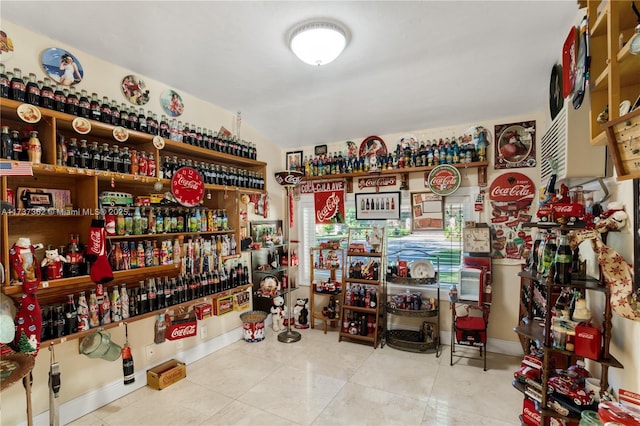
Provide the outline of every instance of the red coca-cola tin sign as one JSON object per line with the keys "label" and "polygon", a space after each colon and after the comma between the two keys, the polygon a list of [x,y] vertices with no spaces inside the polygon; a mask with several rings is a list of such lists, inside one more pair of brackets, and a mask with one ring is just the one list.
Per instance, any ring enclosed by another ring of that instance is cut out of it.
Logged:
{"label": "red coca-cola tin sign", "polygon": [[459,171],[456,167],[445,164],[437,166],[429,172],[425,174],[425,187],[429,188],[435,194],[443,196],[449,195],[453,193],[459,188],[461,181],[461,176]]}
{"label": "red coca-cola tin sign", "polygon": [[203,198],[204,192],[204,182],[202,176],[195,169],[188,167],[183,167],[174,173],[171,182],[171,191],[177,202],[186,207],[193,207],[198,206]]}
{"label": "red coca-cola tin sign", "polygon": [[527,210],[534,198],[535,192],[535,186],[532,180],[527,176],[520,173],[513,172],[501,175],[494,180],[490,187],[490,199],[496,203],[512,203],[515,210]]}

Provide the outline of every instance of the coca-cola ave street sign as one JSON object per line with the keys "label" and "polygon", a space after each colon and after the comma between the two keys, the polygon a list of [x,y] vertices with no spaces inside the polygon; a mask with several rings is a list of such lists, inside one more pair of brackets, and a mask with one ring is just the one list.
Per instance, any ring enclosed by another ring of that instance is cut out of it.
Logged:
{"label": "coca-cola ave street sign", "polygon": [[429,172],[425,173],[425,187],[429,188],[434,193],[438,195],[445,196],[452,194],[459,188],[461,181],[461,176],[459,170],[451,165],[443,164],[437,166]]}

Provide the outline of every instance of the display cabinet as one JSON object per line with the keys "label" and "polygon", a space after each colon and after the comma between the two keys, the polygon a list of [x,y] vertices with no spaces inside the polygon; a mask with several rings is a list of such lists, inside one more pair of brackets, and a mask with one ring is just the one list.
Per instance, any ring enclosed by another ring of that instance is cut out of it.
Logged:
{"label": "display cabinet", "polygon": [[371,228],[350,228],[349,233],[345,267],[347,271],[340,309],[340,316],[342,323],[338,341],[347,340],[370,344],[376,349],[384,337],[386,325],[384,321],[384,302],[386,298],[386,282],[385,278],[386,264],[386,227],[373,227]]}
{"label": "display cabinet", "polygon": [[[205,183],[201,202],[191,207],[179,206],[175,203],[165,204],[160,201],[165,193],[171,193],[171,180],[164,176],[161,165],[169,157],[199,165],[204,161],[211,165],[227,166],[265,175],[266,163],[227,154],[127,129],[125,139],[112,125],[92,120],[85,120],[91,125],[85,128],[74,124],[75,116],[39,107],[40,120],[33,123],[24,123],[17,111],[21,103],[6,99],[0,99],[1,124],[22,134],[37,130],[42,149],[41,164],[3,160],[3,171],[0,175],[0,200],[14,204],[18,209],[0,215],[0,261],[8,271],[1,291],[17,300],[23,292],[19,282],[10,283],[9,250],[19,237],[29,238],[32,244],[41,244],[55,248],[66,247],[70,240],[70,235],[79,236],[79,245],[87,244],[92,220],[112,214],[133,223],[135,211],[134,202],[142,209],[170,217],[189,217],[209,211],[225,211],[226,221],[224,227],[205,227],[174,229],[149,226],[147,232],[134,233],[130,228],[108,235],[107,251],[111,253],[116,245],[122,245],[125,241],[136,243],[147,241],[159,250],[166,244],[178,241],[182,251],[171,259],[148,266],[114,271],[114,279],[106,286],[124,285],[129,289],[137,286],[139,281],[152,277],[175,277],[185,272],[185,248],[190,249],[190,242],[213,240],[214,247],[218,238],[229,239],[229,244],[237,247],[237,254],[217,252],[215,267],[240,257],[238,204],[237,199],[241,194],[264,193],[264,189]],[[106,170],[99,167],[87,168],[70,165],[64,156],[67,146],[73,139],[92,145],[125,148],[139,152],[144,151],[156,160],[157,167],[144,174]],[[70,277],[43,280],[38,291],[38,297],[42,305],[67,301],[67,295],[89,290],[96,287],[85,269],[83,273]],[[115,192],[132,196],[132,200],[113,206],[102,206],[99,196],[104,192]],[[29,193],[56,193],[56,198],[44,208],[29,206]],[[36,255],[38,265],[43,260],[45,250],[37,250]],[[21,175],[14,175],[10,170],[21,169]],[[187,262],[189,268],[201,267]],[[203,270],[190,269],[194,273]]]}
{"label": "display cabinet", "polygon": [[[615,120],[628,111],[628,107],[621,108],[627,100],[631,106],[640,98],[640,55],[633,55],[630,51],[630,41],[633,35],[638,19],[632,9],[632,1],[627,0],[617,1],[595,0],[587,0],[587,12],[589,32],[590,66],[589,76],[591,105],[590,112],[591,145],[605,145],[608,139],[597,117],[608,107],[609,120]],[[635,170],[635,176],[639,175]]]}
{"label": "display cabinet", "polygon": [[[297,270],[298,264],[297,245],[297,241],[288,242],[277,240],[278,244],[273,243],[265,244],[251,251],[252,274],[253,290],[253,309],[269,313],[273,303],[272,300],[274,296],[283,296],[297,288]],[[291,254],[291,264],[289,269],[289,251]]]}
{"label": "display cabinet", "polygon": [[[402,250],[398,254],[398,261],[387,270],[387,298],[386,302],[387,326],[385,343],[394,348],[407,351],[423,353],[434,351],[437,358],[440,354],[440,287],[438,279],[439,271],[439,258],[436,258],[436,267],[427,259],[428,253],[419,253],[420,258],[409,263],[401,257],[407,252]],[[401,321],[402,317],[408,317],[422,322],[417,330],[411,329]]]}
{"label": "display cabinet", "polygon": [[316,247],[311,249],[310,256],[310,264],[311,268],[310,279],[311,284],[310,299],[310,307],[312,312],[311,319],[311,328],[315,328],[315,321],[321,321],[323,325],[323,330],[326,335],[328,326],[335,328],[340,326],[340,301],[344,284],[345,274],[344,261],[345,263],[344,249],[340,248]]}
{"label": "display cabinet", "polygon": [[[588,358],[600,366],[600,388],[602,393],[609,388],[608,371],[610,367],[623,368],[622,364],[610,354],[609,349],[612,333],[612,324],[611,293],[609,287],[602,280],[588,277],[582,279],[572,276],[571,283],[560,285],[553,282],[554,266],[552,263],[546,276],[542,276],[535,271],[524,269],[518,274],[521,280],[521,313],[518,326],[513,329],[520,337],[526,357],[525,362],[533,353],[541,357],[541,375],[536,379],[527,379],[525,383],[517,380],[513,382],[514,387],[525,395],[525,399],[535,401],[535,406],[540,415],[540,425],[548,424],[548,418],[555,418],[567,422],[579,422],[580,414],[574,407],[559,403],[560,398],[551,393],[551,387],[546,385],[555,374],[555,368],[562,368],[584,357],[576,355],[575,342],[561,344],[561,335],[555,327],[552,311],[562,292],[578,292],[583,296],[587,291],[594,297],[604,297],[604,309],[601,328],[601,342],[594,338],[597,346],[595,355]],[[567,226],[555,224],[539,225],[536,226],[552,229],[561,234],[567,234]]]}

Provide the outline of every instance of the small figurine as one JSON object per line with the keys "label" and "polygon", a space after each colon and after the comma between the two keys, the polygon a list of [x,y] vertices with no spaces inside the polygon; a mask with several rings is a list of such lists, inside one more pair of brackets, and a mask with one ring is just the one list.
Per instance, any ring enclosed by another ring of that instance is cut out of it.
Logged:
{"label": "small figurine", "polygon": [[284,314],[286,310],[285,302],[283,296],[277,296],[273,298],[273,304],[270,310],[272,317],[272,327],[274,332],[278,332],[284,330]]}
{"label": "small figurine", "polygon": [[614,231],[621,230],[626,224],[628,216],[624,209],[623,203],[617,202],[609,202],[607,206],[609,208],[600,214],[599,219],[596,223],[595,228],[601,233],[609,231]]}
{"label": "small figurine", "polygon": [[62,278],[63,263],[67,263],[68,261],[65,256],[59,254],[58,249],[54,249],[50,246],[45,252],[45,257],[41,263],[41,267],[46,268],[46,278],[49,280],[59,279]]}
{"label": "small figurine", "polygon": [[294,309],[295,327],[298,328],[309,328],[308,319],[308,298],[298,298],[295,305]]}

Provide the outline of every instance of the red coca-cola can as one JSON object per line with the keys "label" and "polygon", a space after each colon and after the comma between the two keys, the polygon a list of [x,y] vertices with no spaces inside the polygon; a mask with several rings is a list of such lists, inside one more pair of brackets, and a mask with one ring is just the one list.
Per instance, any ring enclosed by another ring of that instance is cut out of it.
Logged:
{"label": "red coca-cola can", "polygon": [[109,235],[116,235],[116,219],[115,215],[111,214],[106,214],[105,217],[105,226],[106,234]]}

